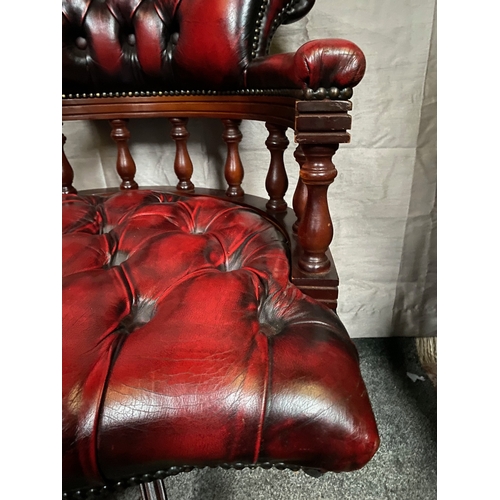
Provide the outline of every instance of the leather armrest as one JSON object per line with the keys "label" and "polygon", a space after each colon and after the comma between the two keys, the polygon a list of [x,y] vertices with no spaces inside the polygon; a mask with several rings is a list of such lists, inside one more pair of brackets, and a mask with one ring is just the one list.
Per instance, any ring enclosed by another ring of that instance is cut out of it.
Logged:
{"label": "leather armrest", "polygon": [[352,42],[341,39],[320,39],[307,42],[294,53],[279,54],[258,58],[249,64],[246,74],[246,87],[251,88],[291,88],[312,89],[336,87],[340,89],[353,87],[359,83],[364,75],[366,64],[364,55],[360,48]]}

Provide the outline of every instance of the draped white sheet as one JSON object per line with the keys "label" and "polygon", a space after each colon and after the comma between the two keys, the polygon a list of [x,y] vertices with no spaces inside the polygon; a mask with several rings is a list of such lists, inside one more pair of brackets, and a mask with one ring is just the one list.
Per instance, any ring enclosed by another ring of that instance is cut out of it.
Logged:
{"label": "draped white sheet", "polygon": [[[366,55],[367,69],[364,79],[354,90],[352,140],[350,145],[341,145],[334,159],[339,174],[329,190],[329,200],[335,233],[331,248],[340,278],[338,313],[352,337],[411,336],[436,336],[436,75],[435,0],[358,0],[351,2],[318,0],[307,18],[279,29],[273,42],[272,52],[293,51],[308,40],[322,38],[346,38],[359,45]],[[75,172],[75,187],[79,190],[119,185],[119,179],[115,171],[116,149],[109,136],[109,125],[105,122],[65,122],[63,131],[67,137],[65,152]],[[174,149],[168,120],[151,119],[130,121],[131,139],[129,145],[137,166],[137,182],[141,185],[176,185],[172,166]],[[194,165],[194,185],[218,188],[225,188],[223,169],[226,149],[221,139],[222,126],[218,121],[190,120],[188,127],[190,132],[189,149]],[[263,144],[268,134],[262,122],[243,122],[240,154],[245,167],[244,190],[267,198],[264,183],[270,155]],[[285,155],[290,184],[287,200],[290,205],[298,170],[293,155],[293,134],[289,131],[290,146]]]}

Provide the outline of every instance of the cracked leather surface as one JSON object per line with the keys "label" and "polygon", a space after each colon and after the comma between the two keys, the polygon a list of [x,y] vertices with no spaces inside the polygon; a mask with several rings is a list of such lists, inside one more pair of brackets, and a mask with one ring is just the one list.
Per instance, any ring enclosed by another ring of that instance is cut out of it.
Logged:
{"label": "cracked leather surface", "polygon": [[357,351],[336,314],[303,294],[288,281],[288,262],[282,234],[270,223],[250,209],[209,197],[182,197],[157,191],[140,190],[99,196],[63,195],[63,486],[65,490],[102,485],[135,474],[143,474],[178,465],[213,465],[237,463],[279,462],[331,471],[346,471],[360,468],[370,460],[379,445],[377,428],[359,368]]}

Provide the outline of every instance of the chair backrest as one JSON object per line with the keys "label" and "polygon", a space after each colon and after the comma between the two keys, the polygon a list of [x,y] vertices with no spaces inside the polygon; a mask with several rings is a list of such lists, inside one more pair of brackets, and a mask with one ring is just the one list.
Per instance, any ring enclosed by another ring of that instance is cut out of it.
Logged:
{"label": "chair backrest", "polygon": [[111,0],[105,2],[88,0],[63,0],[63,87],[65,92],[95,91],[97,85],[100,91],[137,90],[139,84],[143,90],[178,89],[235,89],[243,87],[245,71],[251,61],[267,53],[273,35],[280,24],[295,21],[307,13],[314,4],[314,0]]}

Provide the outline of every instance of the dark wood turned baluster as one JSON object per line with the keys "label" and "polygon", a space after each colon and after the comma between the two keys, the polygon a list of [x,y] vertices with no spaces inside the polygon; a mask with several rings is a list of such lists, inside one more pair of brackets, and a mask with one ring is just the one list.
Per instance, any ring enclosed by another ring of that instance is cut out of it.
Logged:
{"label": "dark wood turned baluster", "polygon": [[245,193],[241,187],[244,175],[244,170],[240,158],[238,146],[242,138],[242,135],[239,128],[242,120],[228,119],[223,119],[222,122],[224,126],[223,139],[227,146],[227,156],[225,166],[225,178],[228,185],[226,192],[226,196],[241,196]]}
{"label": "dark wood turned baluster", "polygon": [[266,189],[270,198],[266,205],[267,209],[277,212],[287,211],[287,204],[284,199],[288,186],[288,180],[284,162],[284,152],[289,144],[286,134],[287,127],[275,125],[271,123],[266,123],[266,127],[269,132],[269,135],[265,143],[271,155],[270,165],[266,179]]}
{"label": "dark wood turned baluster", "polygon": [[302,144],[302,150],[305,157],[305,161],[300,172],[300,177],[307,188],[307,197],[305,209],[298,228],[298,239],[303,251],[298,264],[304,271],[312,273],[324,273],[330,269],[331,263],[325,254],[333,238],[333,227],[328,207],[327,194],[328,188],[337,175],[337,171],[331,159],[338,148],[338,144],[319,145],[309,144]]}
{"label": "dark wood turned baluster", "polygon": [[[296,234],[305,210],[307,199],[307,189],[305,185],[300,177],[300,171],[299,173],[299,177],[293,198],[293,208],[297,219],[292,228],[294,233]],[[299,144],[294,152],[294,156],[301,170],[303,165],[305,161],[305,157],[301,148],[301,145]]]}
{"label": "dark wood turned baluster", "polygon": [[179,181],[176,187],[180,191],[190,192],[194,191],[194,186],[190,179],[193,173],[193,166],[187,147],[187,140],[190,134],[187,130],[186,126],[188,122],[188,118],[171,118],[170,120],[172,127],[171,137],[176,142],[176,151],[174,163],[174,170]]}
{"label": "dark wood turned baluster", "polygon": [[158,479],[151,482],[142,484],[140,486],[142,500],[168,500],[167,496],[167,492],[164,484],[162,480]]}
{"label": "dark wood turned baluster", "polygon": [[128,141],[130,137],[130,133],[126,125],[129,119],[114,119],[109,121],[112,128],[111,136],[117,146],[118,151],[117,155],[116,170],[122,181],[119,188],[123,190],[137,189],[138,185],[134,179],[136,171],[136,166],[128,147]]}
{"label": "dark wood turned baluster", "polygon": [[72,185],[74,177],[74,173],[72,168],[65,154],[64,149],[64,145],[66,141],[66,137],[62,133],[62,194],[77,193],[77,191]]}

